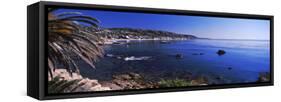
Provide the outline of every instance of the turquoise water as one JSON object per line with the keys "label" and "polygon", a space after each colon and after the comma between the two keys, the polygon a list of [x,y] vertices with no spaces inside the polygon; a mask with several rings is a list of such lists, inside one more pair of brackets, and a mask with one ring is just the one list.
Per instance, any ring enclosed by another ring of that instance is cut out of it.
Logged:
{"label": "turquoise water", "polygon": [[[131,41],[127,44],[113,45],[109,45],[105,46],[106,56],[96,63],[96,69],[94,70],[82,62],[81,64],[83,66],[82,75],[91,78],[102,80],[110,80],[112,75],[130,72],[134,72],[139,73],[149,80],[171,79],[204,76],[208,78],[210,82],[215,84],[234,83],[238,83],[253,82],[257,81],[258,76],[260,72],[270,72],[270,52],[269,41],[245,40],[209,40],[197,39],[195,40],[175,41],[171,41],[168,43],[161,43],[161,41]],[[215,53],[219,50],[223,50],[227,52],[220,56]],[[180,54],[183,58],[177,58],[175,54]]]}

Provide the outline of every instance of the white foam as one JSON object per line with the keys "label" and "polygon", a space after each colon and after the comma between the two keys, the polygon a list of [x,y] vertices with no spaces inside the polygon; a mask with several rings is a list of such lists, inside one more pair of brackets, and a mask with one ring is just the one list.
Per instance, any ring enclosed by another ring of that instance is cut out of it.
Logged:
{"label": "white foam", "polygon": [[125,57],[124,60],[126,61],[139,60],[147,60],[151,58],[151,57],[146,56],[140,57],[131,56],[129,57]]}

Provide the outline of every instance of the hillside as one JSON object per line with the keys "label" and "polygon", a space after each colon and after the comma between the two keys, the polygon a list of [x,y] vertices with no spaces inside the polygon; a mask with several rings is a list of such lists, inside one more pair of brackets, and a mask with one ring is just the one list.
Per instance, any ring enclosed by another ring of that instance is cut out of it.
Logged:
{"label": "hillside", "polygon": [[163,31],[155,30],[135,29],[131,28],[130,28],[108,28],[99,31],[95,33],[97,33],[104,37],[112,39],[112,38],[117,39],[151,39],[168,40],[183,40],[194,39],[198,37],[192,35],[180,34],[172,32]]}

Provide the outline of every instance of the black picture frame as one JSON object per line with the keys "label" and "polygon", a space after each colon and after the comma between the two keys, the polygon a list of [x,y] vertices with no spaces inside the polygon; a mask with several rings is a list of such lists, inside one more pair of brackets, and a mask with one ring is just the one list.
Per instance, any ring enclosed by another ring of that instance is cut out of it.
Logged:
{"label": "black picture frame", "polygon": [[[274,31],[273,29],[274,23],[272,15],[260,15],[248,14],[226,13],[216,12],[194,11],[183,10],[167,9],[146,8],[134,7],[116,6],[108,5],[100,5],[86,4],[70,3],[54,2],[40,1],[27,7],[28,11],[27,23],[28,29],[27,36],[28,34],[28,50],[27,56],[28,60],[27,69],[27,95],[35,98],[41,100],[51,99],[72,98],[91,97],[102,96],[106,96],[136,94],[150,93],[169,92],[182,91],[201,90],[212,89],[235,88],[247,87],[264,86],[271,86],[274,84],[273,69],[274,65],[273,50],[274,52],[273,45],[274,40],[273,35]],[[47,71],[47,49],[47,44],[46,42],[48,38],[47,33],[47,8],[49,7],[61,7],[66,8],[89,9],[101,10],[112,11],[139,12],[146,13],[163,14],[182,15],[207,16],[212,17],[237,18],[252,19],[261,19],[270,20],[270,82],[252,83],[231,84],[223,85],[194,86],[190,87],[180,88],[169,88],[130,90],[110,91],[90,92],[68,93],[59,94],[51,95],[47,93],[47,81],[48,76]]]}

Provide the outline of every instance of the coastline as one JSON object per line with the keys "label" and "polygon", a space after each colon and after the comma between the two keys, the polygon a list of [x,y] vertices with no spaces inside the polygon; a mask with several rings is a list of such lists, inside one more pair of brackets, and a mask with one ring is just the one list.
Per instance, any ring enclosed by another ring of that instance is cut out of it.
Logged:
{"label": "coastline", "polygon": [[[128,70],[131,69],[137,69],[138,67],[130,65],[131,66],[123,66],[127,71],[121,73],[117,73],[107,76],[113,78],[109,80],[103,80],[96,77],[91,77],[83,75],[84,77],[77,75],[73,72],[73,76],[69,76],[65,71],[66,76],[60,72],[57,73],[64,80],[70,81],[78,79],[83,81],[77,84],[78,85],[81,83],[86,84],[74,91],[80,92],[91,91],[105,91],[116,90],[139,89],[156,88],[167,87],[180,87],[199,86],[206,85],[225,84],[229,83],[228,78],[222,75],[214,75],[208,76],[208,74],[198,74],[192,71],[177,73],[179,72],[168,73],[162,74],[168,77],[160,77],[160,79],[156,81],[146,77],[152,77],[142,73],[135,70]],[[155,57],[144,54],[143,56],[139,55],[132,55],[108,53],[104,55],[104,56],[110,59],[119,60],[113,64],[116,69],[117,63],[135,63],[133,64],[144,62],[152,62]],[[131,46],[135,46],[129,42],[132,41],[160,41],[156,44],[168,44],[162,46],[174,46],[173,43],[169,45],[170,41],[177,40],[193,40],[191,39],[136,39],[130,38],[128,39],[104,39],[104,43],[107,44],[122,45],[131,44]],[[207,55],[213,54],[217,55],[217,52],[211,53],[198,51],[192,53],[178,52],[172,53],[171,56],[165,56],[170,58],[169,63],[181,62],[186,59],[191,59],[195,57],[207,57]],[[254,80],[249,82],[265,82],[269,81],[269,76],[268,72],[261,72],[258,77]],[[232,66],[230,66],[219,70],[225,71],[229,73],[233,72],[240,68]],[[224,48],[226,55],[233,54],[232,52]],[[140,69],[149,70],[154,68],[144,67]],[[222,59],[225,57],[222,53],[220,56],[216,58]],[[203,68],[196,66],[198,67],[188,67],[190,68],[199,69]],[[158,67],[153,69],[163,68],[158,66]],[[178,67],[174,67],[174,69],[181,67],[179,65]],[[194,46],[190,46],[191,48],[195,48]],[[161,59],[157,59],[158,61],[162,59],[162,56]],[[146,49],[152,49],[151,47]],[[118,69],[122,69],[120,66]],[[158,73],[161,73],[160,69]],[[181,50],[184,51],[189,51],[187,50]],[[156,62],[152,64],[157,64]],[[248,82],[247,80],[244,82]],[[121,46],[116,46],[119,47]],[[184,46],[179,46],[182,47]],[[103,68],[105,67],[100,67]]]}
{"label": "coastline", "polygon": [[109,44],[113,44],[118,42],[122,42],[137,41],[164,41],[162,42],[170,41],[174,41],[187,40],[191,40],[193,39],[181,38],[173,38],[165,39],[157,38],[151,39],[153,38],[149,39],[138,39],[131,38],[127,39],[104,39],[103,38],[104,42],[100,44],[105,44],[105,45]]}

